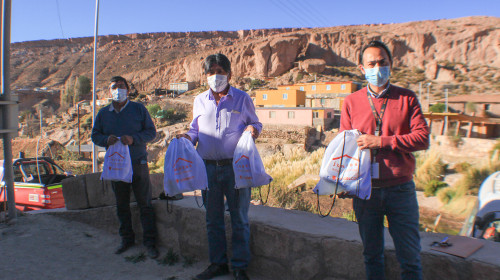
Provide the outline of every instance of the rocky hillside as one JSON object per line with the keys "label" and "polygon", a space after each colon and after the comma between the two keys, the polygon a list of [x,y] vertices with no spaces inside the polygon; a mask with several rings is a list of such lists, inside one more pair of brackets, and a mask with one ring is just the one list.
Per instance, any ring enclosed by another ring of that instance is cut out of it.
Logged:
{"label": "rocky hillside", "polygon": [[[419,80],[448,83],[484,84],[484,80],[490,82],[488,86],[472,88],[485,93],[500,92],[499,78],[500,58],[500,17],[468,17],[455,19],[391,24],[343,26],[329,28],[249,30],[222,32],[153,33],[104,36],[100,37],[98,51],[98,88],[105,87],[109,78],[114,75],[123,75],[130,79],[139,91],[149,91],[155,88],[166,88],[169,82],[184,81],[200,82],[202,61],[207,55],[218,52],[226,53],[232,62],[235,81],[242,83],[251,79],[273,80],[270,78],[283,77],[276,83],[289,83],[297,80],[297,73],[325,76],[330,79],[345,70],[355,72],[360,46],[373,39],[380,39],[386,42],[393,51],[395,66],[404,67],[424,76]],[[62,40],[21,42],[12,45],[12,85],[20,87],[41,87],[62,88],[66,80],[72,76],[85,75],[92,78],[93,37]]]}

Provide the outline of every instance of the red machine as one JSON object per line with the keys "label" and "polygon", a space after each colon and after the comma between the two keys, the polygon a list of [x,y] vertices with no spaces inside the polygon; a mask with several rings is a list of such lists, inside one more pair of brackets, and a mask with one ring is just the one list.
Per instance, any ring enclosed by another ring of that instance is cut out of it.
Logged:
{"label": "red machine", "polygon": [[[71,173],[66,172],[51,159],[47,157],[40,157],[38,158],[21,158],[17,159],[13,162],[14,180],[14,189],[16,208],[23,211],[46,209],[61,208],[65,207],[62,189],[62,180],[69,177],[73,177]],[[6,203],[7,199],[5,183],[2,180],[0,188],[0,203]],[[4,161],[0,161],[2,167]]]}

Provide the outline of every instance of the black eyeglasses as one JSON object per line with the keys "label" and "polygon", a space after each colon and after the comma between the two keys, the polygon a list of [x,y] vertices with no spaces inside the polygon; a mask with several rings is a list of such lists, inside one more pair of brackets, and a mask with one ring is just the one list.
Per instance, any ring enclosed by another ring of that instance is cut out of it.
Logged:
{"label": "black eyeglasses", "polygon": [[440,242],[435,241],[429,246],[434,247],[448,247],[453,246],[451,245],[453,244],[448,242],[448,237],[443,238]]}

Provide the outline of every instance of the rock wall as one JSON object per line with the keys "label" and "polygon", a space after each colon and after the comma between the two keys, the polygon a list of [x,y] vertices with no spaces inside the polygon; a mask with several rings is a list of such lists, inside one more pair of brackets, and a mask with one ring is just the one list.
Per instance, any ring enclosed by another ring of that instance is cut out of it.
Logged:
{"label": "rock wall", "polygon": [[[276,77],[288,72],[302,62],[302,69],[314,72],[324,70],[326,66],[355,66],[358,62],[359,48],[370,40],[380,39],[386,42],[394,54],[394,65],[422,68],[433,67],[427,76],[444,80],[450,79],[449,73],[435,64],[443,62],[458,63],[468,66],[487,65],[500,68],[500,29],[500,17],[468,17],[448,20],[425,21],[396,24],[345,26],[309,29],[284,29],[200,32],[174,33],[153,33],[105,36],[99,37],[98,62],[98,88],[105,88],[110,77],[119,73],[131,80],[139,91],[150,91],[156,88],[166,88],[169,82],[180,81],[201,82],[201,62],[207,55],[219,52],[226,54],[231,59],[234,79]],[[63,40],[24,42],[12,44],[12,85],[23,86],[42,86],[61,87],[69,77],[82,75],[91,76],[92,50],[92,37]]]}
{"label": "rock wall", "polygon": [[[251,206],[249,213],[251,232],[251,245],[252,259],[249,269],[263,275],[267,279],[361,279],[365,278],[361,244],[356,223],[337,218],[321,218],[315,214],[305,212],[260,206]],[[205,223],[205,210],[198,207],[193,197],[186,197],[182,200],[171,202],[157,200],[153,202],[156,214],[160,245],[165,248],[172,248],[183,256],[207,260],[208,250]],[[481,249],[466,259],[444,254],[431,250],[429,243],[443,239],[444,234],[421,233],[422,258],[424,279],[455,279],[459,280],[480,279],[495,279],[500,272],[500,260],[498,256],[500,244],[484,240],[480,240],[484,245]],[[52,214],[68,219],[85,223],[117,234],[118,224],[114,206],[102,206],[85,210],[59,211],[52,212]],[[385,270],[388,279],[399,279],[399,269],[392,240],[386,229],[385,236]],[[91,192],[109,196],[109,194],[101,191],[97,175],[92,175],[87,178],[87,188],[96,188]],[[137,207],[133,205],[133,221],[137,237],[142,236],[140,228],[139,213]],[[230,218],[226,215],[226,228],[230,229]],[[68,185],[63,183],[63,190]],[[230,244],[230,235],[227,242]]]}

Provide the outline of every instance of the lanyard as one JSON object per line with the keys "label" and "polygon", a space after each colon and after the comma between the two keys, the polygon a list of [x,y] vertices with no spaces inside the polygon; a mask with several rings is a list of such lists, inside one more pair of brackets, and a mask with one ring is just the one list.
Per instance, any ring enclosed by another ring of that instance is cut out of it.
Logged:
{"label": "lanyard", "polygon": [[[375,136],[380,136],[381,133],[382,121],[385,111],[388,100],[388,98],[384,98],[384,100],[379,114],[375,108],[374,103],[368,90],[367,88],[367,96],[371,106],[372,113],[375,119],[376,125]],[[389,94],[389,91],[384,94]]]}

